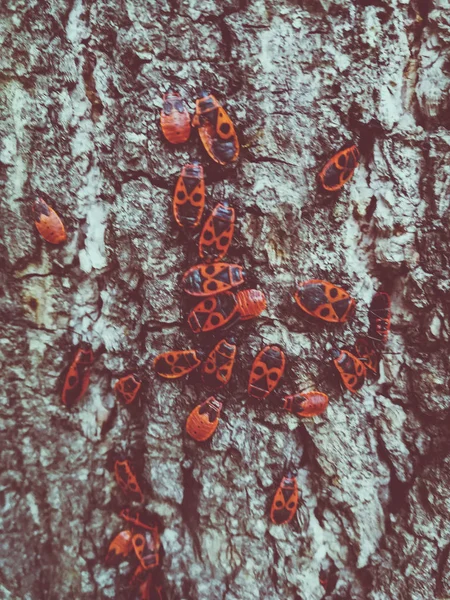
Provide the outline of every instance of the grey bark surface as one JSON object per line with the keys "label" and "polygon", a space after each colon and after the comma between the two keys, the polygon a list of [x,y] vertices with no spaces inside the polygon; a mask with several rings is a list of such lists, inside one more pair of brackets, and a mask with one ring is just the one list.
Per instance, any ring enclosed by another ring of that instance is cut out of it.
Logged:
{"label": "grey bark surface", "polygon": [[[400,599],[423,600],[450,597],[449,329],[450,271],[448,260],[450,184],[450,3],[446,0],[408,2],[399,0],[254,0],[118,0],[32,1],[8,0],[1,4],[0,102],[1,235],[1,497],[0,598],[28,600],[67,598],[86,600],[127,597],[125,569],[106,569],[103,562],[110,538],[123,527],[117,511],[125,504],[110,470],[110,455],[121,451],[142,461],[147,508],[162,517],[166,591],[169,599]],[[238,210],[238,228],[229,258],[244,265],[252,282],[266,293],[268,308],[259,319],[235,327],[239,348],[232,384],[217,396],[224,402],[223,418],[211,442],[201,446],[186,437],[183,426],[190,409],[209,395],[195,378],[169,382],[155,378],[150,362],[160,351],[203,346],[207,351],[220,336],[198,339],[188,331],[179,284],[182,272],[197,262],[196,245],[177,229],[171,214],[172,189],[182,165],[195,157],[205,164],[208,208],[225,198]],[[175,86],[192,105],[200,88],[211,90],[223,102],[235,122],[243,148],[237,165],[219,169],[205,156],[195,133],[189,143],[177,149],[163,141],[158,120],[162,93]],[[393,325],[379,380],[371,378],[357,397],[339,390],[326,361],[326,348],[349,343],[368,328],[367,305],[380,287],[392,293]],[[331,396],[325,417],[303,422],[274,408],[274,401],[250,402],[245,389],[252,359],[265,343],[279,343],[287,350],[288,366],[281,393],[293,393],[312,381]],[[332,328],[303,319],[292,297],[296,281],[320,277],[346,286],[359,304],[351,323]],[[91,342],[97,354],[88,393],[72,413],[60,406],[61,375],[81,340]],[[317,189],[316,175],[323,163],[349,138],[358,142],[363,160],[351,183],[332,199]],[[269,503],[288,463],[297,475],[301,495],[297,519],[284,528],[269,523]],[[38,190],[46,193],[68,228],[68,243],[52,248],[37,235],[31,216],[31,200]],[[138,413],[120,407],[114,421],[112,385],[120,374],[138,370],[147,382]],[[327,595],[318,579],[335,566],[338,583]]]}

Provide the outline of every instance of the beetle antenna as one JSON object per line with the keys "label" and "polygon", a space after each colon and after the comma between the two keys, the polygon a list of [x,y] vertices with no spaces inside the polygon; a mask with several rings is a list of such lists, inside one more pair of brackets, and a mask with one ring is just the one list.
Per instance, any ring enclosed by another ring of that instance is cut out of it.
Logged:
{"label": "beetle antenna", "polygon": [[368,335],[366,335],[367,338],[379,343],[381,343],[381,340]]}

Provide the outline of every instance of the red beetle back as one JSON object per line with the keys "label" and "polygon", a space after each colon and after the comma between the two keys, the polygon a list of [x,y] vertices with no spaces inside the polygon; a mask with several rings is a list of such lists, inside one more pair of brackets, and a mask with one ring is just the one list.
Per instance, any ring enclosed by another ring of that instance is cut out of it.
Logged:
{"label": "red beetle back", "polygon": [[266,300],[264,295],[261,291],[254,289],[240,291],[236,294],[236,298],[239,312],[242,320],[246,320],[260,315],[266,307]]}
{"label": "red beetle back", "polygon": [[175,92],[167,92],[163,98],[163,108],[161,112],[161,126],[164,137],[172,144],[180,144],[185,142],[189,139],[191,131],[190,117],[188,112],[180,95]]}

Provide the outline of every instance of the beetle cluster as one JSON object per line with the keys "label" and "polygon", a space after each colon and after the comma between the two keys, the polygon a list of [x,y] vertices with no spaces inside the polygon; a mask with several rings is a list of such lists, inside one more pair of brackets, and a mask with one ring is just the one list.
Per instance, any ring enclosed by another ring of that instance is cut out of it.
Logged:
{"label": "beetle cluster", "polygon": [[[390,297],[386,292],[377,292],[373,298],[369,311],[369,328],[367,336],[358,338],[355,343],[354,354],[346,349],[333,348],[331,355],[342,384],[348,390],[355,393],[364,385],[367,367],[377,374],[381,348],[386,343],[391,322]],[[297,303],[305,314],[330,323],[343,323],[353,316],[357,302],[344,290],[324,280],[309,280],[299,284],[294,296]],[[270,514],[272,522],[279,524],[288,523],[293,517],[298,507],[298,486],[295,478],[289,472],[282,480],[273,500]],[[312,417],[322,414],[328,406],[328,395],[314,390],[287,396],[282,399],[282,408],[301,417]]]}
{"label": "beetle cluster", "polygon": [[[384,292],[377,292],[373,298],[369,310],[369,328],[367,336],[357,338],[353,352],[349,350],[333,348],[331,354],[335,366],[340,376],[343,386],[354,394],[363,386],[368,368],[377,374],[381,349],[386,343],[390,327],[391,316],[389,295]],[[299,284],[298,288],[294,295],[296,301],[304,313],[330,323],[343,323],[353,316],[356,306],[355,300],[344,290],[327,281],[319,280],[309,280]]]}
{"label": "beetle cluster", "polygon": [[[162,573],[160,567],[160,560],[161,546],[159,532],[159,525],[156,519],[143,509],[132,509],[127,507],[121,510],[120,517],[125,520],[127,528],[118,533],[110,543],[105,561],[106,566],[115,566],[128,558],[133,572],[128,585],[132,590],[137,592],[136,598],[140,600],[162,600],[163,596],[162,585]],[[127,499],[142,505],[144,501],[144,496],[135,471],[130,460],[115,460],[114,468],[115,478]]]}
{"label": "beetle cluster", "polygon": [[[228,252],[233,236],[235,220],[235,210],[223,201],[217,205],[205,222],[200,235],[198,251],[203,263],[191,267],[182,278],[183,292],[195,297],[205,297],[190,312],[187,319],[193,333],[208,333],[219,328],[228,329],[240,320],[246,320],[258,316],[266,307],[265,295],[260,291],[253,289],[233,291],[245,282],[245,273],[240,265],[221,262]],[[200,367],[204,387],[217,391],[229,382],[236,357],[237,347],[233,338],[223,338],[213,347],[204,361],[196,350],[181,350],[165,352],[156,357],[153,365],[156,372],[162,377],[171,379],[183,376]],[[200,138],[208,154],[214,161],[223,164],[236,160],[239,153],[239,143],[232,122],[214,97],[206,96],[198,100],[193,125],[199,127]],[[175,220],[180,227],[192,230],[200,225],[205,204],[204,172],[201,165],[194,163],[184,167],[176,184],[173,201],[173,212]],[[262,349],[255,358],[250,371],[248,386],[249,395],[260,400],[266,398],[276,387],[284,373],[286,359],[283,350],[274,344]],[[210,439],[217,428],[223,403],[212,396],[192,409],[186,423],[186,432],[199,443]],[[161,126],[164,134],[171,143],[178,143],[173,129],[184,130],[183,141],[189,137],[188,116],[179,98],[173,94],[166,95],[161,118]],[[271,512],[272,521],[279,524],[290,521],[297,507],[298,493],[296,479],[289,475],[284,477],[274,500]],[[298,414],[302,412],[288,398],[283,407]],[[305,396],[303,400],[311,407],[317,395]]]}
{"label": "beetle cluster", "polygon": [[[236,323],[256,317],[264,311],[266,304],[264,293],[256,289],[236,289],[245,283],[246,274],[240,265],[223,262],[233,238],[235,223],[235,209],[223,200],[217,204],[204,222],[198,241],[198,255],[201,262],[188,269],[182,277],[182,289],[188,295],[200,299],[187,315],[187,323],[194,334],[230,328]],[[160,544],[158,524],[145,511],[126,508],[119,513],[129,528],[120,532],[110,544],[106,560],[110,566],[127,557],[135,564],[131,585],[139,588],[138,597],[142,600],[158,600],[163,597],[160,582]],[[368,369],[377,374],[381,349],[386,342],[390,326],[390,297],[384,292],[378,292],[373,298],[369,311],[369,329],[367,335],[356,340],[354,350],[332,348],[332,358],[344,388],[354,393],[363,386]],[[230,382],[237,353],[237,345],[232,337],[224,337],[213,346],[206,357],[194,349],[168,351],[157,356],[153,362],[154,371],[165,379],[176,379],[199,368],[204,387],[215,393]],[[232,121],[214,96],[206,93],[196,100],[196,112],[192,122],[209,157],[221,166],[237,161],[240,150],[238,138]],[[308,280],[299,284],[294,295],[295,300],[304,313],[328,323],[344,323],[354,314],[356,303],[345,290],[325,280]],[[184,166],[176,183],[173,199],[173,216],[179,227],[191,233],[201,225],[205,206],[205,184],[203,167],[196,161]],[[255,356],[249,375],[248,394],[261,401],[274,391],[284,373],[286,360],[283,350],[278,345],[267,345]],[[72,407],[82,398],[88,387],[94,356],[91,346],[84,344],[77,350],[65,376],[61,402],[68,408]],[[191,119],[179,94],[174,91],[164,95],[160,129],[171,144],[185,143],[191,136]],[[353,143],[339,151],[328,161],[318,175],[319,182],[325,191],[337,191],[351,178],[359,160],[359,151]],[[211,438],[218,426],[223,403],[211,396],[193,408],[186,421],[186,432],[196,441],[203,442]],[[295,477],[289,471],[282,479],[271,505],[270,518],[274,524],[289,523],[298,507],[298,485]],[[284,397],[279,407],[300,417],[312,417],[322,414],[328,406],[328,395],[310,388]],[[64,226],[57,213],[40,197],[33,207],[36,227],[45,240],[53,244],[59,244],[67,240]],[[129,500],[142,504],[144,496],[131,463],[127,460],[116,460],[114,468],[116,480]],[[128,373],[113,385],[118,401],[125,405],[133,404],[143,384],[137,374]]]}
{"label": "beetle cluster", "polygon": [[[125,508],[119,514],[127,523],[128,528],[116,535],[110,544],[105,561],[106,566],[117,566],[122,560],[129,559],[133,570],[129,585],[135,595],[136,600],[163,600],[162,573],[160,567],[160,552],[161,548],[158,525],[154,517],[141,510]],[[84,343],[76,352],[66,374],[62,392],[62,401],[65,406],[70,408],[80,401],[88,387],[90,378],[90,369],[94,361],[94,355],[91,347]],[[128,500],[143,505],[144,495],[134,468],[128,459],[118,460],[114,463],[115,479]],[[129,374],[116,381],[114,388],[117,400],[124,405],[129,405],[136,399],[141,387],[141,380],[136,374]]]}
{"label": "beetle cluster", "polygon": [[[193,333],[208,333],[219,328],[228,329],[238,321],[257,316],[265,309],[265,299],[263,293],[257,290],[233,291],[245,282],[245,275],[240,265],[221,262],[227,253],[233,236],[235,217],[234,209],[225,203],[219,203],[207,219],[199,237],[199,255],[203,262],[188,269],[182,279],[182,290],[193,297],[205,297],[190,312],[187,319]],[[235,340],[223,338],[214,346],[204,362],[196,350],[178,350],[161,353],[154,361],[154,369],[162,377],[171,379],[183,376],[200,367],[203,384],[211,390],[222,388],[230,379],[236,355]],[[196,114],[191,124],[199,127],[200,137],[210,157],[222,165],[236,160],[239,153],[239,144],[234,127],[228,116],[213,96],[205,95],[197,101]],[[343,290],[324,281],[312,280],[300,285],[295,295],[297,302],[305,312],[330,322],[344,322],[354,313],[355,301]],[[204,168],[197,162],[184,166],[176,184],[173,200],[173,214],[178,225],[189,231],[195,230],[201,223],[205,204]],[[283,350],[277,346],[266,346],[256,357],[251,368],[248,386],[249,395],[259,399],[266,398],[275,388],[283,375],[286,361]],[[351,179],[359,159],[359,151],[353,143],[343,148],[325,164],[318,177],[323,189],[335,192]],[[210,439],[217,428],[223,404],[212,396],[193,409],[186,422],[186,432],[196,440],[201,442]],[[173,134],[183,131],[183,142],[190,137],[189,116],[179,96],[173,92],[165,96],[161,120],[162,131],[170,143],[178,143],[179,136]],[[306,390],[282,399],[280,407],[300,417],[312,417],[323,413],[328,405],[328,395],[316,390]],[[289,473],[282,481],[273,502],[271,516],[273,523],[289,522],[295,512],[298,500],[297,483]],[[355,364],[351,363],[350,354],[343,350],[334,361],[348,389],[357,388],[358,382],[352,384],[351,370],[363,364],[355,357]],[[289,511],[289,519],[284,512]]]}
{"label": "beetle cluster", "polygon": [[[183,275],[181,286],[185,293],[200,300],[187,315],[187,322],[193,333],[208,333],[220,328],[228,328],[241,320],[247,320],[258,316],[266,307],[265,296],[261,291],[254,289],[235,290],[245,282],[245,273],[240,265],[223,262],[233,238],[235,223],[235,211],[226,201],[217,204],[205,222],[199,235],[198,252],[201,263],[193,266]],[[163,378],[174,379],[187,374],[201,366],[201,377],[205,388],[215,391],[225,386],[230,379],[235,361],[237,347],[233,339],[223,338],[213,347],[204,362],[197,351],[193,349],[164,352],[156,357],[153,364],[155,372]],[[208,155],[218,164],[225,165],[237,160],[240,149],[238,138],[232,121],[214,96],[203,94],[196,102],[196,112],[191,124],[198,129],[200,139]],[[201,224],[205,206],[205,187],[203,167],[197,162],[184,166],[176,183],[173,198],[173,214],[177,225],[190,233]],[[179,95],[173,91],[164,96],[163,109],[161,113],[161,129],[167,140],[173,144],[188,140],[190,134],[190,122],[189,115]],[[186,432],[195,440],[201,442],[208,440],[217,428],[223,403],[211,396],[191,410],[186,423]]]}
{"label": "beetle cluster", "polygon": [[[196,101],[196,111],[192,123],[193,127],[198,128],[199,136],[208,155],[216,162],[223,165],[236,161],[239,155],[240,148],[238,138],[233,124],[226,112],[214,96],[201,91],[200,97]],[[188,112],[181,97],[177,92],[169,91],[163,96],[163,108],[161,114],[161,128],[164,136],[171,144],[177,144],[185,142],[189,139],[191,132],[191,120]]]}

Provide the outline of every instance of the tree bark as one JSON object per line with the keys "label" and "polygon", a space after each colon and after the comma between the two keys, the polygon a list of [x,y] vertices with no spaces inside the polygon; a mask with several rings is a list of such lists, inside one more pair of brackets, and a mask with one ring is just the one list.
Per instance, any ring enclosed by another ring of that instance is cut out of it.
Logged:
{"label": "tree bark", "polygon": [[[450,305],[449,228],[450,178],[450,5],[448,0],[301,0],[119,0],[30,1],[9,0],[1,6],[0,159],[2,178],[1,224],[2,472],[2,530],[0,595],[6,599],[36,600],[128,598],[126,567],[106,569],[104,559],[110,538],[124,527],[118,513],[125,502],[111,471],[112,457],[122,453],[141,466],[147,508],[162,517],[165,587],[169,599],[253,600],[388,599],[431,600],[450,597],[449,309]],[[185,162],[197,159],[205,166],[208,208],[225,199],[236,209],[238,226],[229,259],[246,267],[249,285],[265,291],[268,307],[261,317],[234,327],[239,355],[231,384],[217,395],[224,404],[221,422],[211,442],[199,446],[183,432],[189,410],[209,396],[197,377],[167,382],[154,376],[151,360],[161,351],[194,347],[208,351],[222,335],[195,337],[186,325],[187,302],[180,289],[181,273],[198,262],[197,239],[180,232],[170,212],[175,179]],[[188,144],[174,148],[164,141],[158,125],[163,93],[170,88],[180,91],[192,111],[200,89],[212,91],[230,112],[243,146],[238,163],[226,168],[211,163],[194,132]],[[340,390],[326,355],[330,345],[349,346],[368,328],[367,307],[378,288],[392,294],[393,323],[379,378],[371,377],[357,396]],[[357,301],[356,317],[348,324],[330,327],[304,318],[292,298],[297,281],[320,278],[345,286]],[[266,343],[279,343],[286,351],[288,366],[280,390],[265,402],[249,401],[246,389],[252,359]],[[76,409],[68,412],[60,403],[62,375],[80,341],[90,342],[97,353],[88,393]],[[318,170],[348,139],[357,142],[363,157],[352,181],[337,195],[324,194],[317,185]],[[324,417],[302,421],[277,409],[276,397],[302,389],[311,382],[331,397]],[[287,467],[297,476],[301,498],[296,519],[288,526],[271,525],[268,514],[271,500]],[[67,226],[68,242],[53,248],[39,237],[31,216],[32,199],[42,192]],[[145,381],[139,409],[114,408],[113,384],[121,374],[138,371]],[[318,580],[328,577],[326,591]]]}

